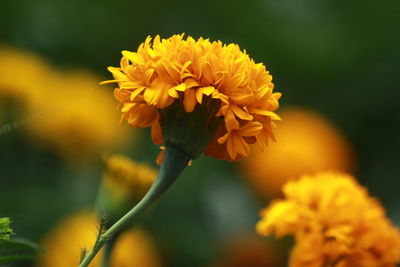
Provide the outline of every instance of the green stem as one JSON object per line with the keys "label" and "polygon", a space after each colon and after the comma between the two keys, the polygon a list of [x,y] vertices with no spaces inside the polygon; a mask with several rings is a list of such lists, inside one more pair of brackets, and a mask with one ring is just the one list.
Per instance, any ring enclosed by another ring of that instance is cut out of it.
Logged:
{"label": "green stem", "polygon": [[107,267],[111,266],[111,260],[112,252],[114,248],[116,242],[118,238],[119,234],[117,234],[109,240],[105,245],[104,252],[101,265],[103,267]]}
{"label": "green stem", "polygon": [[100,250],[105,244],[108,241],[124,228],[135,218],[145,210],[152,204],[171,186],[186,167],[191,158],[189,155],[176,147],[167,145],[166,148],[165,155],[156,180],[142,200],[120,219],[105,232],[100,237],[98,241],[91,250],[80,263],[79,267],[87,267]]}

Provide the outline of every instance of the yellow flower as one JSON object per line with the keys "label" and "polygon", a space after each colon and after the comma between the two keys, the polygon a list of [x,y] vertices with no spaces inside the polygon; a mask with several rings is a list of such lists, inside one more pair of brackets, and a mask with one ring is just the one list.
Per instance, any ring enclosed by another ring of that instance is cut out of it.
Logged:
{"label": "yellow flower", "polygon": [[278,143],[272,143],[265,151],[259,151],[255,150],[246,160],[242,161],[240,166],[244,176],[257,192],[266,197],[277,194],[281,191],[281,186],[289,179],[298,177],[303,174],[312,174],[321,171],[331,170],[342,172],[353,172],[355,168],[354,154],[349,143],[338,129],[327,120],[316,113],[302,108],[290,108],[283,111],[280,115],[284,122],[276,130],[276,134]]}
{"label": "yellow flower", "polygon": [[296,245],[291,254],[290,267],[316,266],[364,267],[376,266],[393,267],[400,261],[400,233],[386,217],[383,209],[376,199],[370,197],[366,189],[360,186],[353,177],[345,174],[326,172],[311,176],[303,176],[297,181],[289,181],[283,188],[285,200],[276,200],[268,207],[261,211],[262,218],[258,223],[256,228],[259,234],[264,235],[274,234],[278,236],[291,234],[295,236]]}
{"label": "yellow flower", "polygon": [[[89,248],[93,245],[96,237],[96,226],[98,223],[94,215],[90,213],[79,213],[68,217],[53,229],[44,240],[43,245],[46,252],[40,255],[37,266],[44,267],[65,267],[78,266],[79,262],[79,256],[81,251],[84,247]],[[111,267],[144,267],[156,267],[161,266],[159,255],[153,243],[148,235],[143,230],[135,229],[122,233],[118,239],[111,256]],[[101,266],[102,253],[100,253],[89,266],[94,267]]]}
{"label": "yellow flower", "polygon": [[115,105],[110,98],[110,92],[97,85],[98,78],[89,72],[83,71],[74,71],[69,73],[58,73],[48,77],[44,90],[38,90],[31,98],[28,107],[28,114],[35,116],[28,125],[28,130],[31,135],[43,143],[55,149],[57,153],[67,158],[79,159],[95,155],[101,150],[114,148],[125,141],[127,136],[126,129],[119,127],[115,127],[118,122],[118,111],[113,112]]}
{"label": "yellow flower", "polygon": [[[207,39],[200,38],[196,40],[191,37],[184,38],[183,34],[164,39],[156,36],[152,42],[150,36],[141,44],[136,52],[123,51],[120,67],[109,67],[109,71],[113,74],[114,80],[105,82],[117,82],[119,87],[115,91],[115,96],[121,104],[122,118],[135,127],[152,127],[152,134],[154,143],[176,146],[195,158],[205,149],[205,154],[221,159],[230,160],[238,160],[249,155],[249,144],[258,143],[261,147],[265,147],[269,138],[273,139],[272,127],[279,118],[274,112],[278,107],[279,93],[273,93],[274,86],[271,76],[263,64],[254,62],[238,45],[232,44],[225,45],[220,41],[212,42]],[[185,143],[185,138],[191,139]]]}
{"label": "yellow flower", "polygon": [[116,155],[106,155],[104,158],[105,169],[104,176],[104,181],[108,187],[114,188],[120,192],[123,191],[127,194],[139,200],[143,197],[148,190],[155,179],[157,175],[157,171],[153,168],[148,165],[132,161],[132,160],[127,157],[120,155],[114,154]]}
{"label": "yellow flower", "polygon": [[104,162],[105,168],[103,180],[98,195],[97,204],[97,208],[100,214],[106,213],[107,219],[107,223],[111,225],[122,216],[133,206],[141,200],[147,192],[155,180],[157,175],[157,171],[148,165],[132,161],[132,160],[127,157],[120,155],[108,155],[104,157]]}
{"label": "yellow flower", "polygon": [[31,94],[51,75],[52,71],[46,61],[38,56],[35,55],[28,52],[13,48],[7,47],[0,47],[0,98],[6,97],[18,102],[23,105],[29,102]]}

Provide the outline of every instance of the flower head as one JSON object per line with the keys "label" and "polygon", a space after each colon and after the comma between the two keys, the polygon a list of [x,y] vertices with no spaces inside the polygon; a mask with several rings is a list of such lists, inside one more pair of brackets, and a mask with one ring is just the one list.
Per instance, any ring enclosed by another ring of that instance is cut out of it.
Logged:
{"label": "flower head", "polygon": [[266,150],[262,151],[255,150],[249,157],[241,162],[241,166],[244,176],[260,195],[267,197],[281,193],[281,186],[290,179],[295,179],[304,174],[313,174],[322,171],[354,172],[355,166],[354,154],[351,145],[339,129],[329,121],[317,113],[303,108],[292,108],[284,109],[279,115],[284,121],[275,131],[277,137],[278,143],[272,143]]}
{"label": "flower head", "polygon": [[100,188],[97,203],[97,208],[100,214],[106,213],[108,224],[112,224],[129,210],[133,205],[137,203],[142,199],[156,179],[157,173],[153,168],[145,164],[135,162],[127,157],[115,154],[116,155],[108,155],[104,156],[104,163],[105,167],[102,184]]}
{"label": "flower head", "polygon": [[152,42],[150,36],[139,47],[136,52],[123,51],[120,67],[109,67],[109,71],[113,74],[115,80],[109,81],[118,83],[118,87],[115,91],[115,97],[121,102],[122,119],[135,127],[152,127],[152,135],[154,143],[176,146],[195,158],[205,150],[206,154],[217,158],[229,160],[238,160],[249,155],[249,144],[257,143],[263,148],[270,138],[274,139],[272,131],[274,121],[280,119],[273,111],[277,109],[280,94],[273,92],[274,86],[271,76],[263,64],[255,62],[235,44],[226,45],[219,41],[214,42],[201,38],[196,40],[191,37],[184,38],[183,34],[164,39],[156,36]]}
{"label": "flower head", "polygon": [[288,182],[283,188],[285,199],[275,201],[268,207],[261,212],[262,218],[257,225],[258,234],[265,235],[274,234],[278,236],[293,234],[296,241],[296,245],[292,252],[290,262],[290,267],[310,266],[314,267],[333,266],[347,267],[394,266],[400,261],[400,233],[386,217],[383,209],[375,199],[368,196],[367,190],[359,185],[354,178],[348,175],[328,172],[312,176],[303,176],[300,180]]}
{"label": "flower head", "polygon": [[[46,253],[40,255],[37,266],[44,267],[54,267],[52,266],[65,267],[78,266],[79,262],[79,256],[82,248],[91,246],[96,238],[96,223],[98,223],[93,214],[84,212],[82,213],[74,214],[66,218],[57,225],[48,235],[43,242],[43,246],[46,251]],[[154,267],[161,266],[159,256],[153,243],[147,233],[139,229],[135,229],[121,233],[116,243],[111,256],[110,267],[133,267],[138,266]],[[101,253],[95,257],[90,266],[94,267],[101,266]]]}

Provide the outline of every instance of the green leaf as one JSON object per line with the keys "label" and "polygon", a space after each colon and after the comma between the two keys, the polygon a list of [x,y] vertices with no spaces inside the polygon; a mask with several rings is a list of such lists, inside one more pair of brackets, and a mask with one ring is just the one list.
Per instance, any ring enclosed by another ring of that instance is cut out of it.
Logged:
{"label": "green leaf", "polygon": [[20,260],[30,259],[34,258],[36,254],[43,251],[43,249],[35,243],[31,241],[25,239],[19,238],[15,238],[8,240],[0,240],[0,264],[12,262]]}
{"label": "green leaf", "polygon": [[5,217],[4,218],[0,218],[0,240],[9,240],[11,234],[13,233],[11,227],[10,229],[10,224],[11,222],[9,218]]}

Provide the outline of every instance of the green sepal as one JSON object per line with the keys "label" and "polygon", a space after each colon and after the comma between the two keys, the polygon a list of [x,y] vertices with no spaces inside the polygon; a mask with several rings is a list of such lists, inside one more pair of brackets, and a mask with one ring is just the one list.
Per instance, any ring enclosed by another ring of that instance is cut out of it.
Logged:
{"label": "green sepal", "polygon": [[209,97],[204,97],[202,104],[197,104],[195,108],[192,112],[186,112],[181,99],[176,100],[173,104],[166,108],[160,110],[160,122],[162,129],[165,145],[168,146],[176,147],[188,154],[192,159],[196,159],[203,152],[214,136],[218,127],[222,122],[222,118],[216,116],[220,106],[220,101]]}

